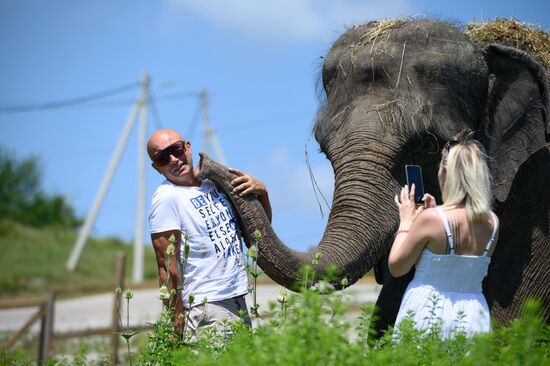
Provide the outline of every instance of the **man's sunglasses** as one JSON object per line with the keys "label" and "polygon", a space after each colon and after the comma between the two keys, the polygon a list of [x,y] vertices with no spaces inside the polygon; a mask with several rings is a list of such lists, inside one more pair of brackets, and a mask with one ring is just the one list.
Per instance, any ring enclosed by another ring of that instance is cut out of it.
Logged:
{"label": "man's sunglasses", "polygon": [[167,165],[170,161],[170,156],[172,155],[177,158],[182,158],[185,154],[185,141],[177,141],[154,155],[153,154],[152,161],[158,166],[156,167],[161,167]]}
{"label": "man's sunglasses", "polygon": [[454,140],[448,140],[444,146],[444,149],[449,153],[451,148],[456,145],[460,144],[460,141]]}

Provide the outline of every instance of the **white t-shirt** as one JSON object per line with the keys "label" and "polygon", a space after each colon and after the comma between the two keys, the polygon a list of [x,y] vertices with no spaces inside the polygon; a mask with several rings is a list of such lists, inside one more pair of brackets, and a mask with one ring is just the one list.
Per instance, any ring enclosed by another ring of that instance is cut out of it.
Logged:
{"label": "white t-shirt", "polygon": [[[248,290],[248,281],[241,249],[241,239],[238,231],[237,218],[229,200],[224,193],[218,190],[212,182],[207,180],[203,181],[200,187],[178,186],[166,180],[156,189],[152,198],[149,219],[151,233],[157,233],[172,230],[180,230],[182,234],[180,252],[183,257],[184,233],[188,232],[190,250],[188,261],[184,269],[184,290],[182,296],[186,307],[190,307],[200,304],[205,296],[209,302],[222,300],[246,294]],[[191,306],[188,301],[189,294],[193,294],[195,299]]]}

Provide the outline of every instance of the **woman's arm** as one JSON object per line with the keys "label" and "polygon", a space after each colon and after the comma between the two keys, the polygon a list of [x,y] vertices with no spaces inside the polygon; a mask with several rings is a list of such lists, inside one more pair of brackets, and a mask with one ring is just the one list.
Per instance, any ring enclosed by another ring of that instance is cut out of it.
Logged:
{"label": "woman's arm", "polygon": [[427,244],[431,236],[428,229],[433,224],[431,218],[432,214],[430,210],[421,213],[415,221],[406,230],[400,226],[393,242],[388,260],[389,269],[392,276],[399,277],[408,273],[417,261],[420,255]]}
{"label": "woman's arm", "polygon": [[416,262],[427,243],[430,237],[429,233],[431,225],[431,210],[424,212],[425,208],[423,206],[417,207],[414,201],[414,196],[415,188],[413,184],[410,190],[407,186],[403,187],[399,197],[395,195],[395,203],[398,208],[400,217],[400,224],[394,239],[388,260],[389,269],[392,276],[399,277],[409,272],[412,267]]}

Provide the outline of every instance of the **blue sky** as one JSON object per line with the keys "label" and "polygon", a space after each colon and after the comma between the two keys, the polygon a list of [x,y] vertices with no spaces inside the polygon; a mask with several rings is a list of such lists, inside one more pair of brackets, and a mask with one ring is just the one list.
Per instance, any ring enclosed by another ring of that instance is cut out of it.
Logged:
{"label": "blue sky", "polygon": [[[148,135],[158,126],[174,128],[192,141],[195,154],[204,149],[201,124],[192,127],[198,104],[196,97],[172,99],[170,95],[207,89],[210,94],[210,120],[220,141],[228,165],[245,171],[262,180],[269,188],[274,214],[274,228],[289,246],[302,250],[316,244],[322,236],[327,216],[322,217],[311,186],[304,153],[318,103],[315,91],[321,60],[331,44],[348,26],[374,19],[402,16],[433,17],[460,23],[513,16],[522,21],[539,24],[548,31],[550,27],[550,6],[548,0],[505,1],[467,0],[458,2],[397,0],[352,1],[279,0],[275,1],[248,0],[78,1],[4,1],[0,1],[0,106],[26,105],[67,99],[90,94],[138,81],[144,71],[150,73],[157,112],[150,114]],[[122,94],[94,103],[67,108],[23,113],[0,113],[0,144],[23,158],[35,153],[43,171],[45,191],[66,196],[84,218],[91,207],[116,146],[132,103],[140,93],[138,86]],[[137,127],[132,134],[92,233],[97,236],[118,236],[128,241],[134,237],[137,167]],[[308,146],[311,165],[323,192],[330,203],[333,182],[331,165],[318,152],[318,146],[313,139]],[[162,178],[148,166],[147,201]]]}

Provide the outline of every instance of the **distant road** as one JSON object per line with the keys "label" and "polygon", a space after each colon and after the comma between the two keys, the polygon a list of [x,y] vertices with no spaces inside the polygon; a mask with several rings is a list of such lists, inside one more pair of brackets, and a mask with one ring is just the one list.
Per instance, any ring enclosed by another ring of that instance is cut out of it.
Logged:
{"label": "distant road", "polygon": [[[54,328],[56,332],[79,331],[89,329],[110,327],[111,321],[111,315],[114,298],[114,293],[104,293],[95,295],[85,296],[74,299],[56,301]],[[158,320],[162,306],[157,289],[136,290],[130,302],[130,326],[142,325]],[[372,283],[357,283],[345,290],[344,295],[344,301],[349,304],[360,306],[367,303],[374,303],[380,290],[380,286]],[[18,331],[23,325],[39,308],[27,308],[0,310],[0,331]],[[276,301],[281,286],[274,284],[258,284],[257,300],[261,311],[269,309],[268,302]],[[124,298],[123,319],[126,319],[126,309]],[[252,300],[248,294],[247,299],[248,306],[252,305]],[[39,324],[35,324],[32,330],[37,332]]]}

